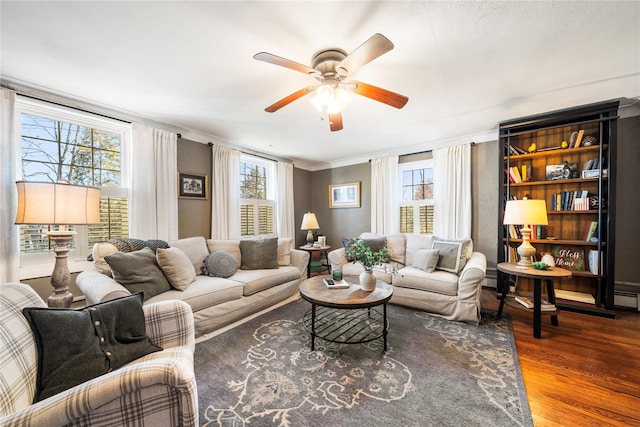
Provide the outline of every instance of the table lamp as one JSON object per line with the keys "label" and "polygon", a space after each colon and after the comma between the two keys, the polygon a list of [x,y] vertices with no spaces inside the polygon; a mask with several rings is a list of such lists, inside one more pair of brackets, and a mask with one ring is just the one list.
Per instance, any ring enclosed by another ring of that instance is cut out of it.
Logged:
{"label": "table lamp", "polygon": [[528,226],[535,225],[548,225],[546,205],[545,200],[527,199],[522,200],[507,200],[505,210],[503,224],[508,225],[521,225],[522,243],[517,249],[520,259],[517,264],[522,267],[528,267],[532,266],[532,258],[537,250],[530,244],[531,230]]}
{"label": "table lamp", "polygon": [[301,230],[308,230],[306,239],[307,245],[311,246],[314,242],[314,238],[312,230],[316,230],[320,228],[315,214],[307,211],[304,215],[301,227]]}
{"label": "table lamp", "polygon": [[69,225],[100,224],[100,198],[101,192],[99,188],[60,183],[16,181],[18,197],[18,206],[15,224],[48,225],[58,225],[58,231],[47,231],[49,238],[55,242],[55,265],[51,277],[51,284],[53,288],[53,293],[48,299],[48,307],[65,308],[70,307],[74,296],[69,291],[70,275],[67,263],[68,246],[76,232],[65,227]]}

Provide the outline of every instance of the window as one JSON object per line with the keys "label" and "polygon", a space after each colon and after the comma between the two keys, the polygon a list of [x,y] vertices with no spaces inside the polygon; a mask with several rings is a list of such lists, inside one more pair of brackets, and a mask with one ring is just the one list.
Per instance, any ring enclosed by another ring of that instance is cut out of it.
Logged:
{"label": "window", "polygon": [[433,160],[424,160],[424,161],[405,163],[399,165],[400,185],[399,228],[401,233],[418,234],[433,234],[433,216],[434,212],[433,199]]}
{"label": "window", "polygon": [[258,157],[242,154],[240,160],[240,193],[241,201],[240,210],[241,220],[241,236],[275,235],[275,162]]}
{"label": "window", "polygon": [[[71,246],[75,251],[69,258],[78,260],[85,259],[94,243],[106,241],[111,238],[128,236],[128,196],[123,158],[129,139],[130,125],[20,97],[16,103],[20,121],[21,169],[19,179],[25,181],[56,182],[61,180],[73,184],[102,187],[102,195],[100,203],[101,225],[75,226],[76,235]],[[52,261],[49,251],[56,245],[50,242],[46,233],[50,229],[50,225],[22,225],[20,229],[21,265],[26,265]]]}

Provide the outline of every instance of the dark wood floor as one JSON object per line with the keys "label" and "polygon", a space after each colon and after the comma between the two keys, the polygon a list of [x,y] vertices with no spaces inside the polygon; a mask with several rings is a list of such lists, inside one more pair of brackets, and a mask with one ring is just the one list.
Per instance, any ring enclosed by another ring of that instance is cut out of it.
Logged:
{"label": "dark wood floor", "polygon": [[[559,312],[559,327],[553,327],[548,316],[542,318],[542,339],[534,339],[532,335],[532,313],[505,305],[505,313],[509,313],[513,325],[517,349],[533,420],[535,426],[640,426],[640,313],[632,310],[616,309],[616,320],[563,311]],[[498,305],[494,289],[483,289],[483,307],[497,309]]]}

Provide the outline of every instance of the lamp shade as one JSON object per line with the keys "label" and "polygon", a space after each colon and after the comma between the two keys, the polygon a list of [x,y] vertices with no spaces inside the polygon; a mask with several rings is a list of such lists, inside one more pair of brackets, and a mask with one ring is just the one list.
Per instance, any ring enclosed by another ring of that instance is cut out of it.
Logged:
{"label": "lamp shade", "polygon": [[304,214],[303,221],[302,220],[301,230],[311,230],[318,229],[320,228],[315,214],[310,212]]}
{"label": "lamp shade", "polygon": [[18,195],[18,208],[15,223],[20,224],[75,225],[100,224],[100,200],[101,190],[97,188],[63,183],[31,182],[20,181],[16,183]]}
{"label": "lamp shade", "polygon": [[505,210],[503,224],[525,225],[547,225],[548,223],[546,205],[545,200],[529,199],[525,199],[521,200],[507,200]]}

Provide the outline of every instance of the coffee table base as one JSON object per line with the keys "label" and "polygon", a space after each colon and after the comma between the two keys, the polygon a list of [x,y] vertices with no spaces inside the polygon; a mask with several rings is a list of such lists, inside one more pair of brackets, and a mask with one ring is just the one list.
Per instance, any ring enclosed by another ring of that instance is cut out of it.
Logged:
{"label": "coffee table base", "polygon": [[315,338],[320,338],[331,342],[347,344],[360,344],[383,338],[385,352],[387,348],[387,337],[389,326],[386,303],[384,303],[382,313],[374,308],[352,309],[340,309],[321,306],[313,303],[311,309],[306,312],[303,318],[303,325],[311,335],[311,351],[315,350]]}

